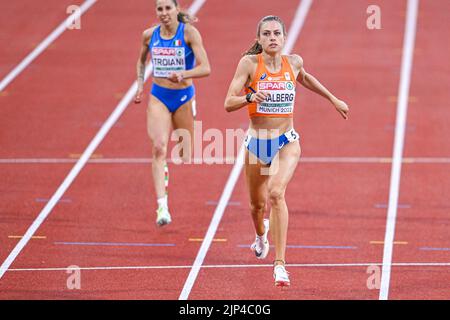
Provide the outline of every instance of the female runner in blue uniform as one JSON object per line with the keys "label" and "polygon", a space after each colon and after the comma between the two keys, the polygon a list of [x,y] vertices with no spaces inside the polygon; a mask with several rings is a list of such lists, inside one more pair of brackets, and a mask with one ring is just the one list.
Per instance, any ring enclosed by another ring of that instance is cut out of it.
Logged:
{"label": "female runner in blue uniform", "polygon": [[[263,259],[268,255],[269,247],[267,237],[270,226],[275,247],[274,274],[275,286],[290,286],[290,280],[285,267],[285,258],[288,224],[288,210],[285,199],[286,188],[293,175],[300,156],[299,134],[293,128],[293,117],[295,102],[295,92],[296,82],[329,100],[344,119],[348,118],[349,109],[345,102],[338,99],[330,92],[314,77],[305,71],[302,58],[297,55],[281,55],[286,39],[285,25],[279,17],[267,16],[259,22],[257,30],[257,42],[240,61],[225,100],[225,108],[229,113],[247,106],[250,119],[249,134],[245,140],[246,151],[245,170],[250,197],[251,212],[256,234],[255,240],[251,247],[257,258]],[[270,220],[264,219],[267,202],[271,203]],[[247,95],[241,94],[243,87]]]}
{"label": "female runner in blue uniform", "polygon": [[195,109],[195,90],[192,79],[210,75],[210,67],[207,55],[202,43],[202,38],[199,32],[192,24],[196,19],[181,11],[176,0],[156,0],[156,14],[160,24],[144,31],[142,37],[142,45],[140,54],[137,64],[138,89],[135,98],[135,103],[140,103],[142,100],[146,62],[148,54],[151,54],[153,66],[153,80],[149,104],[147,110],[147,124],[148,134],[151,140],[153,156],[152,167],[153,181],[156,193],[158,205],[156,223],[161,226],[171,223],[171,217],[168,207],[167,189],[168,185],[167,149],[171,128],[187,130],[190,134],[191,140],[189,144],[190,149],[183,148],[180,154],[184,162],[190,161],[192,152]]}

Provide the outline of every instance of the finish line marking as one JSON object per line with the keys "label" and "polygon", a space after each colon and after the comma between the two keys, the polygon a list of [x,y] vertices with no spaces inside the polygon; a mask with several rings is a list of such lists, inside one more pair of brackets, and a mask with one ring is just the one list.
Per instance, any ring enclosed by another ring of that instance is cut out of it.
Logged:
{"label": "finish line marking", "polygon": [[[305,163],[338,163],[347,164],[351,163],[358,164],[388,164],[392,163],[392,158],[386,157],[302,157],[298,162]],[[0,159],[0,164],[57,164],[76,163],[80,157],[80,154],[72,154],[67,158],[6,158]],[[90,164],[152,164],[152,158],[105,158],[100,154],[93,154],[87,162]],[[401,159],[403,164],[450,164],[450,157],[443,157],[439,158],[429,157],[410,157]],[[194,158],[191,163],[220,164],[229,164],[236,161],[236,158]],[[174,162],[170,159],[168,159],[169,164]]]}
{"label": "finish line marking", "polygon": [[[122,270],[135,270],[158,269],[188,269],[192,268],[192,265],[168,265],[164,266],[116,266],[80,267],[75,270],[97,271]],[[322,264],[319,263],[315,264],[287,264],[290,268],[294,267],[303,268],[333,268],[357,267],[380,266],[383,264],[379,263],[332,263]],[[229,265],[203,265],[199,268],[210,269],[215,269],[244,268],[273,268],[273,264],[244,264],[240,265],[236,264],[231,264]],[[450,267],[450,262],[446,263],[414,262],[412,263],[393,263],[392,266],[397,267]],[[7,270],[6,272],[22,272],[45,271],[64,271],[71,270],[74,268],[62,267],[57,267],[53,268],[12,268]]]}

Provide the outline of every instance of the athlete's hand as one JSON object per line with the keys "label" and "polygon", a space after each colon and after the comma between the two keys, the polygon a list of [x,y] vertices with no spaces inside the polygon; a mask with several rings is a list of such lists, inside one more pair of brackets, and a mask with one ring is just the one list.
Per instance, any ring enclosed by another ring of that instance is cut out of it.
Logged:
{"label": "athlete's hand", "polygon": [[348,119],[349,108],[347,104],[344,101],[337,99],[333,103],[337,111],[340,113],[342,117],[346,120]]}
{"label": "athlete's hand", "polygon": [[142,99],[143,89],[143,87],[138,87],[134,100],[134,103],[137,104],[141,103]]}
{"label": "athlete's hand", "polygon": [[180,83],[184,78],[182,73],[180,72],[173,72],[169,74],[168,79],[169,80],[172,82],[176,83]]}
{"label": "athlete's hand", "polygon": [[260,91],[258,91],[252,95],[251,100],[252,102],[261,103],[265,101],[268,95],[267,93]]}

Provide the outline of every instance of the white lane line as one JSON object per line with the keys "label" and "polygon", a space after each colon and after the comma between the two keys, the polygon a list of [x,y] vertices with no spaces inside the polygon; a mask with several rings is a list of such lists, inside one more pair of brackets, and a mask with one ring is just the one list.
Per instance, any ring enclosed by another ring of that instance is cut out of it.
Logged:
{"label": "white lane line", "polygon": [[206,1],[207,0],[197,0],[195,1],[194,1],[189,9],[188,8],[189,12],[190,13],[194,15],[199,11]]}
{"label": "white lane line", "polygon": [[419,1],[417,0],[408,0],[407,9],[407,16],[405,26],[405,30],[402,62],[397,109],[394,146],[390,185],[389,204],[387,215],[386,231],[385,236],[384,243],[383,262],[381,284],[379,296],[380,300],[388,300],[394,239],[398,202],[401,173],[402,158],[404,143],[405,129],[407,117],[408,99],[410,87],[410,83],[413,58]]}
{"label": "white lane line", "polygon": [[[21,268],[9,269],[8,272],[21,272],[54,271],[64,271],[76,269],[78,270],[95,271],[124,270],[135,270],[158,269],[189,269],[193,267],[190,265],[177,265],[155,266],[112,266],[84,267],[74,268],[73,265],[69,267],[39,268]],[[310,268],[333,268],[358,267],[379,266],[383,265],[380,263],[327,263],[325,264],[315,263],[313,264],[289,264],[289,267]],[[208,269],[216,269],[239,268],[272,268],[274,264],[232,264],[228,265],[203,265],[199,268]],[[412,263],[393,263],[392,266],[397,267],[450,267],[450,263],[444,263],[414,262]]]}
{"label": "white lane line", "polygon": [[219,224],[229,201],[235,185],[240,175],[240,173],[243,167],[245,150],[245,147],[242,143],[239,153],[237,161],[234,165],[214,213],[206,234],[197,255],[191,270],[186,280],[178,300],[187,300],[188,297],[191,291],[210,246],[213,240]]}
{"label": "white lane line", "polygon": [[49,35],[29,54],[25,58],[22,62],[15,67],[0,83],[0,92],[6,88],[15,78],[37,58],[43,51],[47,49],[49,45],[53,42],[63,33],[67,30],[67,26],[73,24],[74,21],[82,15],[93,5],[98,1],[96,0],[88,0],[80,6],[80,12],[75,12],[68,17]]}
{"label": "white lane line", "polygon": [[[183,287],[183,288],[178,300],[187,300],[198,275],[199,272],[213,239],[223,215],[226,207],[243,167],[244,161],[245,148],[242,143],[237,160],[233,167],[213,216],[213,217],[193,265]],[[303,25],[312,2],[312,0],[302,0],[298,7],[292,24],[288,34],[288,38],[285,46],[283,50],[283,55],[291,52],[298,36]]]}
{"label": "white lane line", "polygon": [[[360,164],[388,164],[392,163],[392,158],[378,157],[301,157],[298,162],[309,163],[340,163],[347,164],[351,163]],[[71,158],[4,158],[0,160],[0,164],[57,164],[76,163],[79,159]],[[87,160],[89,164],[149,164],[152,162],[152,158],[95,158]],[[450,158],[418,157],[410,157],[408,158],[402,158],[402,164],[450,164]],[[192,160],[192,164],[233,164],[237,158],[228,157],[230,158],[196,158]],[[173,163],[172,159],[167,159],[167,162]]]}
{"label": "white lane line", "polygon": [[[43,209],[22,238],[0,267],[0,279],[1,279],[10,266],[46,218],[62,196],[72,183],[85,165],[95,150],[102,141],[111,128],[115,124],[132,100],[137,90],[137,82],[135,81],[109,117],[105,122],[99,131],[90,143],[68,175],[47,204]],[[205,0],[195,0],[191,7],[199,8],[198,3],[204,4]],[[145,80],[149,77],[153,66],[150,64],[145,73]],[[192,14],[197,13],[189,9]]]}
{"label": "white lane line", "polygon": [[[18,158],[15,159],[11,158],[9,159],[0,159],[0,164],[56,164],[75,163],[79,160],[76,158]],[[93,158],[88,160],[88,163],[99,164],[148,164],[152,163],[152,158]],[[235,160],[235,158],[211,158],[193,158],[191,164],[224,164],[233,163]],[[167,163],[178,163],[178,162],[167,159]]]}

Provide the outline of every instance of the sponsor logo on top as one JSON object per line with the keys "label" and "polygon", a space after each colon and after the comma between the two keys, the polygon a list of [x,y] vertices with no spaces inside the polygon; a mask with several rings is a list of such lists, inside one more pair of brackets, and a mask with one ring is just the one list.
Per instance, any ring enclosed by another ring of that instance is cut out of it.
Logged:
{"label": "sponsor logo on top", "polygon": [[156,47],[152,49],[152,53],[156,55],[165,56],[173,56],[177,54],[177,52],[175,48],[158,48]]}
{"label": "sponsor logo on top", "polygon": [[178,48],[180,49],[176,49],[176,55],[179,56],[179,57],[184,55],[184,51],[183,48]]}
{"label": "sponsor logo on top", "polygon": [[268,81],[264,82],[259,82],[258,85],[259,90],[292,90],[294,89],[294,85],[289,81],[290,82],[282,81]]}

